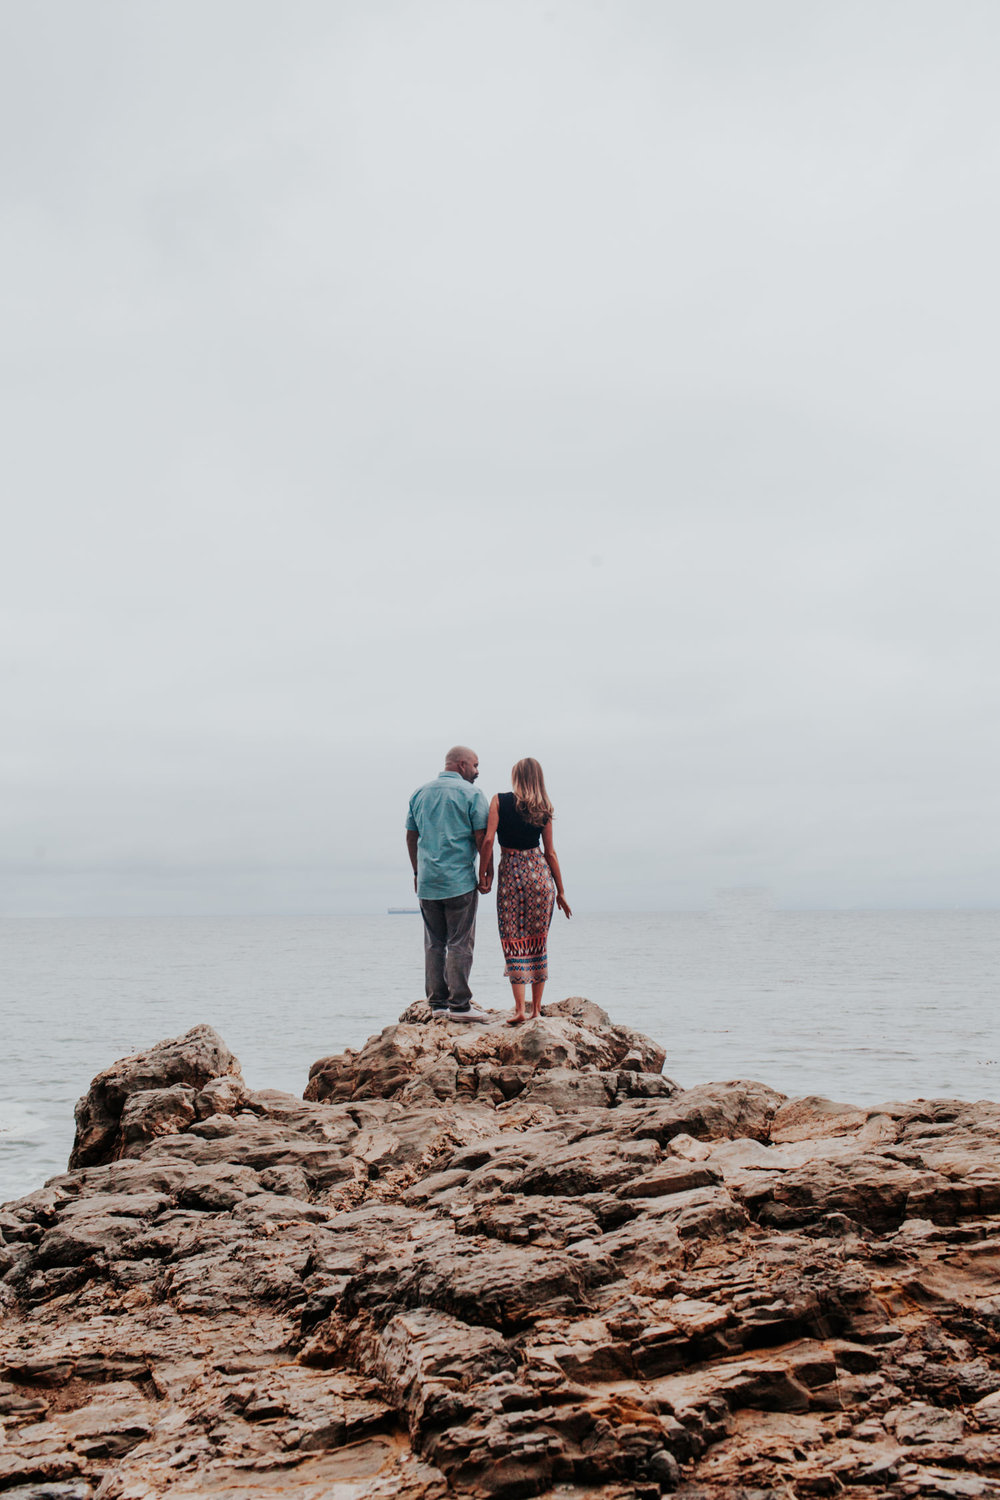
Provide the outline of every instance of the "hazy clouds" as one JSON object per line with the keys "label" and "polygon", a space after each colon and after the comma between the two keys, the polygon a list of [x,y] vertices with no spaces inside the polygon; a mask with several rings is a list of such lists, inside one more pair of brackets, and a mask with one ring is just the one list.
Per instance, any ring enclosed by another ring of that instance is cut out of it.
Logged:
{"label": "hazy clouds", "polygon": [[994,74],[1000,15],[991,3],[607,0],[273,0],[9,0],[0,10],[0,118],[5,540],[0,559],[4,720],[0,912],[377,910],[408,896],[402,829],[406,798],[456,739],[478,748],[489,793],[522,753],[541,757],[557,807],[567,891],[581,908],[699,906],[721,885],[765,884],[785,906],[997,903],[997,395],[1000,125]]}

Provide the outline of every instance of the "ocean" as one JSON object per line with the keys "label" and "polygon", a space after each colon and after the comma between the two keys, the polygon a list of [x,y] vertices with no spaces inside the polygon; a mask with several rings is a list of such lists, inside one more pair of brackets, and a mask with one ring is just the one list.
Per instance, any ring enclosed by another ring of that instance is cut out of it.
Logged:
{"label": "ocean", "polygon": [[[583,994],[666,1047],[665,1072],[684,1086],[737,1077],[759,1079],[792,1096],[814,1094],[863,1105],[920,1097],[997,1098],[1000,1087],[1000,1038],[996,1016],[1000,960],[1000,911],[780,913],[738,900],[711,912],[555,916],[546,1000]],[[29,1191],[65,1167],[73,1136],[73,1105],[96,1073],[118,1058],[202,1022],[215,1027],[240,1059],[248,1084],[302,1094],[313,1060],[364,1043],[422,994],[422,939],[419,915],[321,918],[2,919],[0,934],[4,1042],[0,1064],[0,1203]],[[500,1009],[511,1004],[491,910],[483,908],[473,978],[478,1003]]]}

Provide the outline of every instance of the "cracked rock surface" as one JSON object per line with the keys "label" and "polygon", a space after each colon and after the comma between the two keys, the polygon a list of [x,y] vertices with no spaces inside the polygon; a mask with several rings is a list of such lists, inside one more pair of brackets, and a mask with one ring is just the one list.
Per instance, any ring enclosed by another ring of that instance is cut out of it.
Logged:
{"label": "cracked rock surface", "polygon": [[304,1500],[536,1495],[765,1500],[772,1496],[1000,1496],[1000,1104],[933,1099],[863,1109],[815,1097],[790,1100],[759,1082],[732,1080],[683,1089],[663,1075],[664,1051],[584,1000],[563,1000],[524,1028],[431,1022],[419,1005],[356,1052],[323,1058],[312,1068],[305,1098],[246,1088],[236,1058],[207,1026],[106,1068],[79,1106],[71,1170],[0,1211],[0,1494],[13,1500],[145,1500],[148,1496],[295,1497]]}

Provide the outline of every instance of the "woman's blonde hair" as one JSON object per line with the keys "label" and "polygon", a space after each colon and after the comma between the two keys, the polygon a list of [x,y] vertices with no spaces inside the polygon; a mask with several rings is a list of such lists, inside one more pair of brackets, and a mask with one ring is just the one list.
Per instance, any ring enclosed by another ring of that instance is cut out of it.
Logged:
{"label": "woman's blonde hair", "polygon": [[515,795],[517,811],[531,825],[542,826],[554,816],[554,809],[546,791],[542,768],[536,759],[528,757],[517,762],[511,770],[511,784]]}

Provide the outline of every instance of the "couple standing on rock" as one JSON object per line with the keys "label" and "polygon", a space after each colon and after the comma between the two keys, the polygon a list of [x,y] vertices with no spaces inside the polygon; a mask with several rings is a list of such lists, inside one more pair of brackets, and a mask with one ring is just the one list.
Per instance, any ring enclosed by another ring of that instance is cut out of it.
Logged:
{"label": "couple standing on rock", "polygon": [[552,808],[538,761],[530,757],[518,761],[511,771],[512,791],[495,795],[490,803],[474,785],[479,773],[478,755],[466,746],[456,746],[448,751],[443,772],[412,794],[406,825],[406,841],[424,925],[426,995],[433,1017],[465,1022],[489,1022],[490,1015],[473,1007],[469,978],[472,964],[478,896],[490,892],[494,879],[493,842],[499,842],[501,850],[497,889],[497,909],[500,938],[515,1006],[510,1026],[526,1022],[526,987],[531,987],[531,1018],[538,1017],[547,976],[547,935],[556,903],[569,918],[572,912],[565,898],[559,863],[552,842]]}

